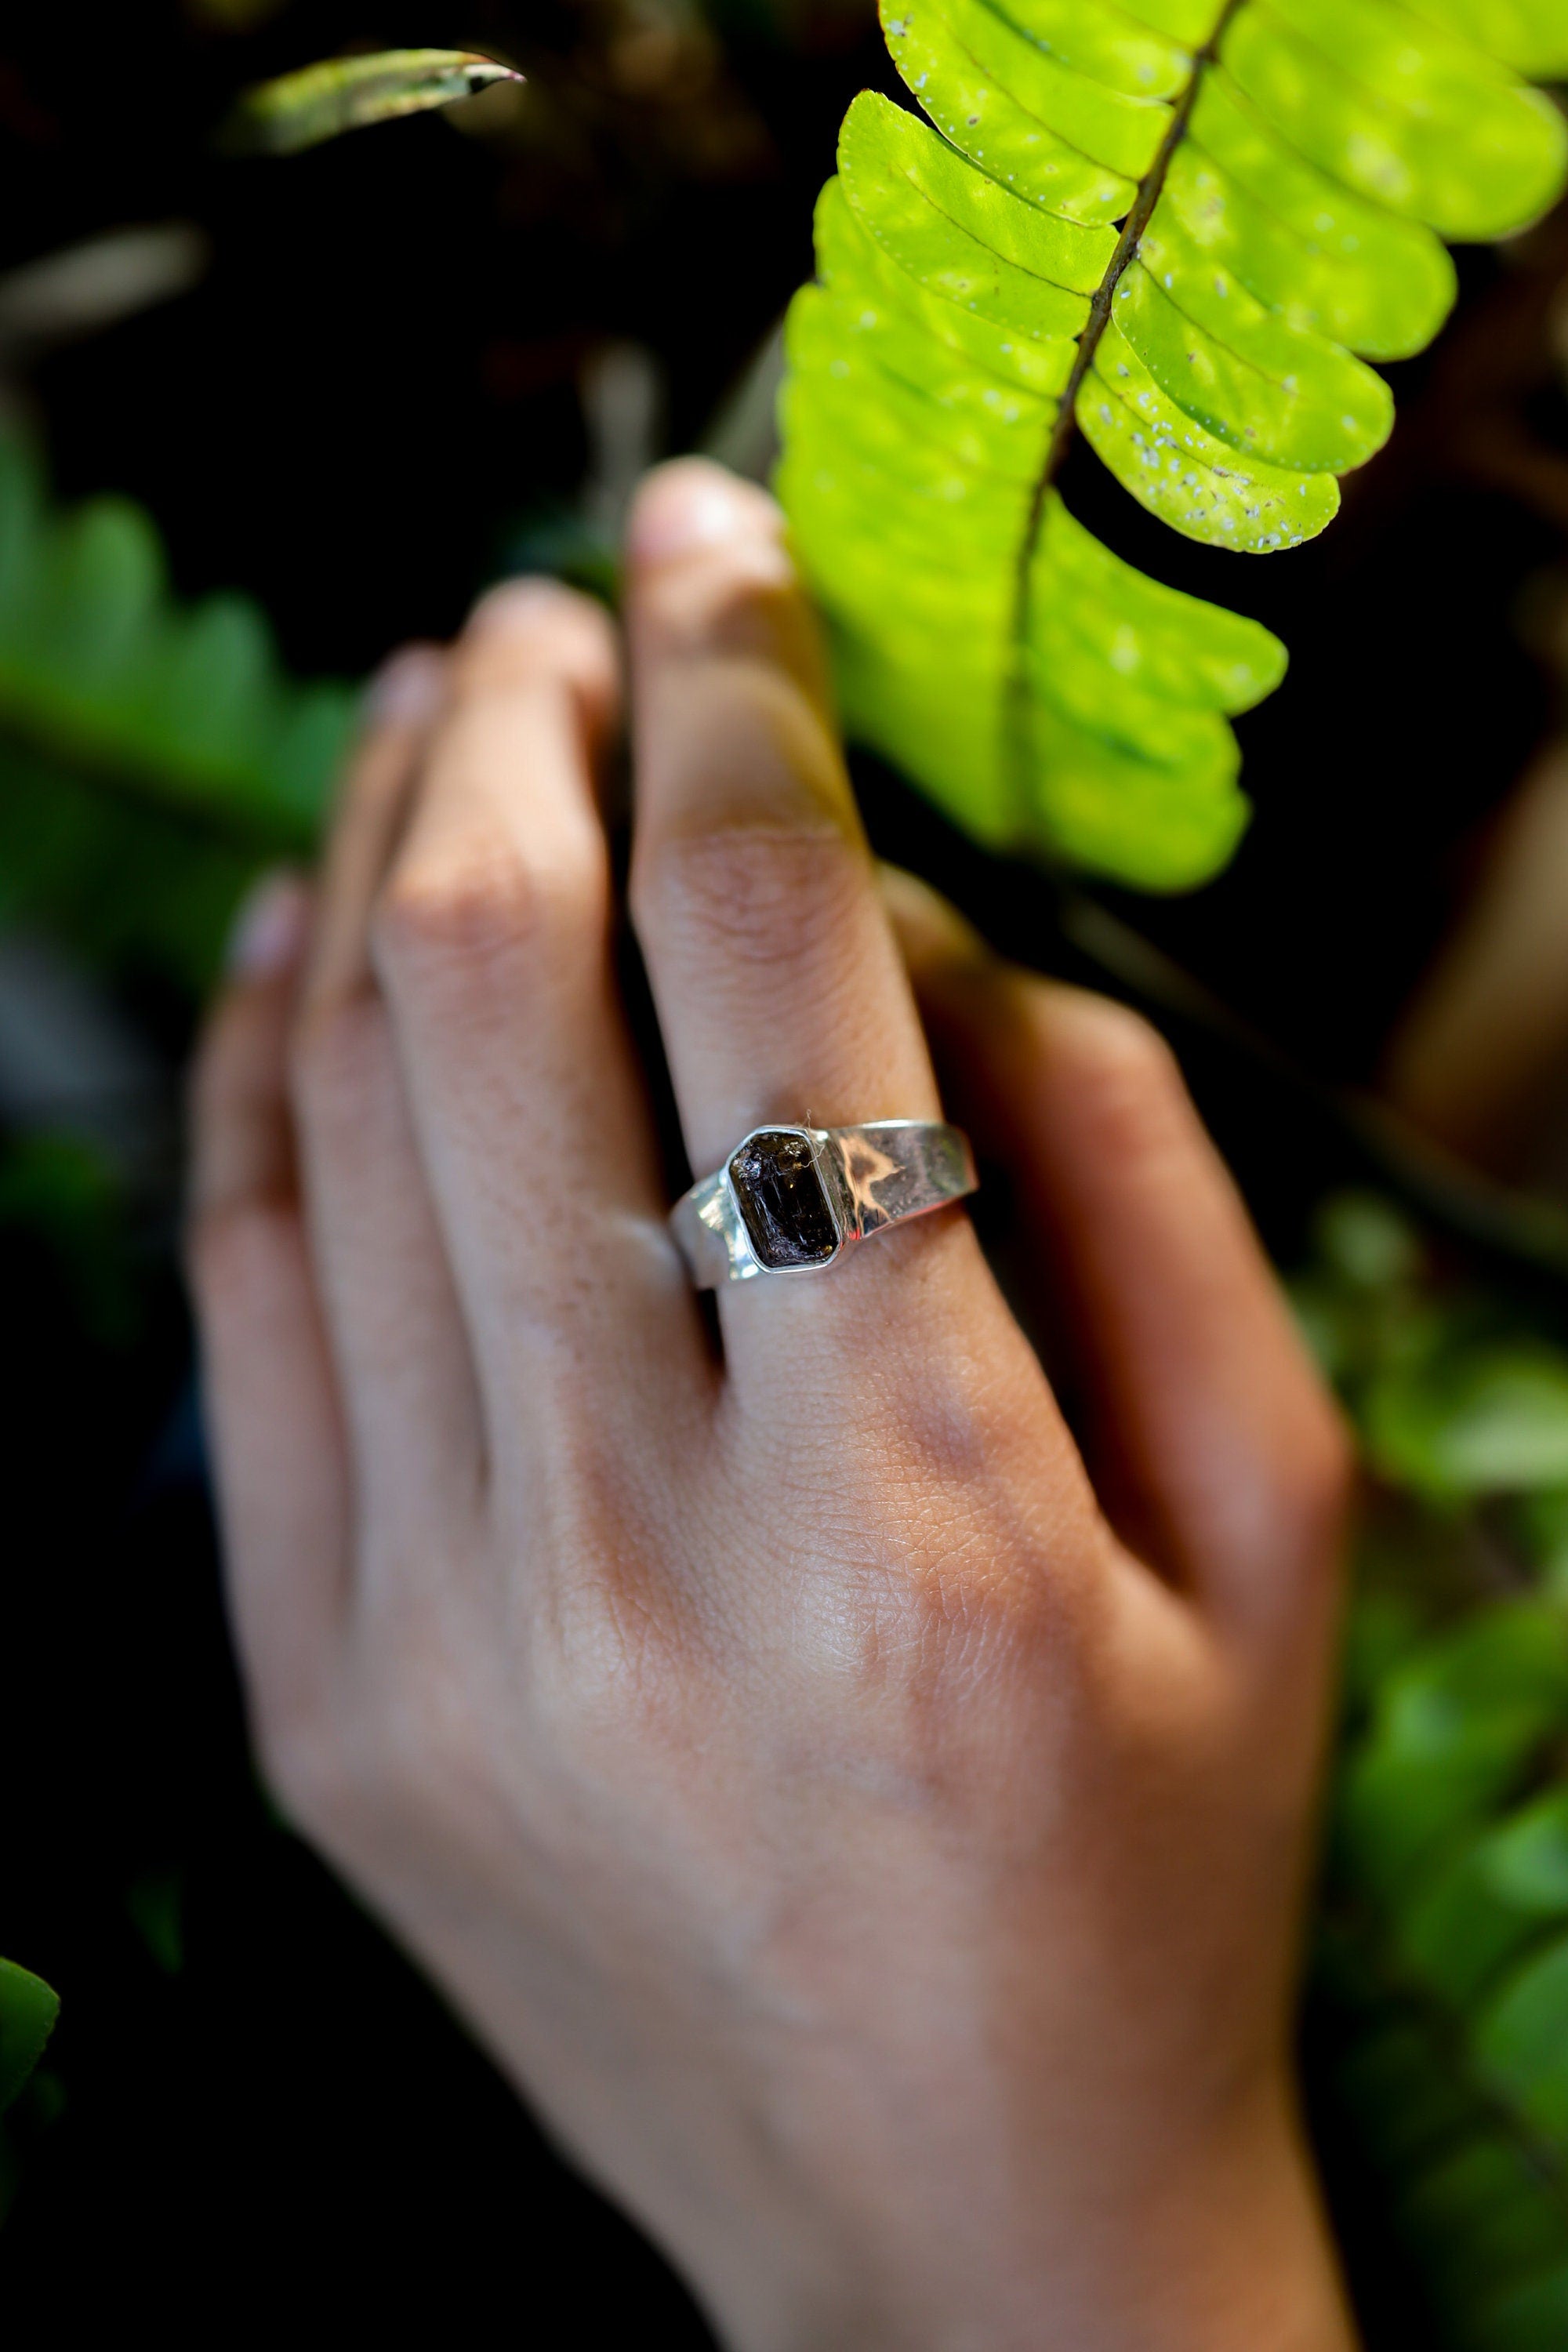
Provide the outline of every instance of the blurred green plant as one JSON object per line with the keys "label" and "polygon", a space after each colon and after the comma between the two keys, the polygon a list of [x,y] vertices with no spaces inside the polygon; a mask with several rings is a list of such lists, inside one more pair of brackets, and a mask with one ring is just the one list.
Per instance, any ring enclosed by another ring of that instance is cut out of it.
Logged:
{"label": "blurred green plant", "polygon": [[145,513],[123,499],[99,499],[68,511],[51,506],[37,457],[16,438],[0,437],[0,922],[39,921],[90,957],[151,965],[195,988],[209,978],[237,894],[259,863],[309,848],[353,721],[353,695],[342,685],[298,686],[281,673],[266,618],[252,602],[226,594],[187,605],[171,597],[158,535]]}
{"label": "blurred green plant", "polygon": [[13,2103],[39,2060],[58,2015],[58,1997],[42,1979],[13,1962],[0,1958],[0,2114]]}
{"label": "blurred green plant", "polygon": [[780,490],[814,586],[835,627],[846,721],[985,843],[1068,861],[1152,889],[1187,888],[1226,863],[1247,817],[1229,716],[1251,708],[1280,681],[1287,655],[1265,628],[1147,579],[1101,545],[1063,504],[1059,478],[1079,432],[1117,480],[1156,518],[1205,544],[1258,554],[1300,544],[1338,510],[1337,477],[1373,456],[1393,425],[1389,388],[1363,361],[1401,359],[1426,345],[1448,313],[1456,279],[1441,241],[1499,237],[1537,216],[1562,190],[1568,143],[1561,111],[1517,77],[1568,73],[1568,16],[1558,0],[881,0],[893,62],[932,125],[873,92],[851,104],[816,220],[817,282],[798,294],[790,316]]}
{"label": "blurred green plant", "polygon": [[1317,1262],[1295,1289],[1302,1322],[1352,1413],[1372,1480],[1350,1625],[1346,1704],[1318,1928],[1315,2011],[1325,2022],[1324,2087],[1383,2198],[1383,2220],[1425,2288],[1434,2352],[1560,2352],[1568,2339],[1568,1351],[1500,1299],[1439,1278],[1406,1222],[1382,1201],[1347,1196],[1323,1213]]}

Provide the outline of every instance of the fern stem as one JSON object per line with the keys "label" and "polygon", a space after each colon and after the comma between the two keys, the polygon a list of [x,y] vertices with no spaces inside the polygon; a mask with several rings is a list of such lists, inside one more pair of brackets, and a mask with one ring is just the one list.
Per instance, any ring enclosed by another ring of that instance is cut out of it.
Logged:
{"label": "fern stem", "polygon": [[1126,219],[1106,272],[1094,295],[1042,465],[1035,482],[1015,572],[1011,669],[1007,686],[1009,767],[1021,787],[1027,778],[1027,687],[1024,662],[1029,633],[1032,572],[1049,493],[1063,467],[1077,430],[1077,401],[1106,330],[1119,284],[1133,259],[1165,185],[1173,161],[1186,135],[1205,74],[1216,62],[1224,36],[1245,0],[1227,0],[1207,41],[1194,54],[1193,68],[1155,157]]}

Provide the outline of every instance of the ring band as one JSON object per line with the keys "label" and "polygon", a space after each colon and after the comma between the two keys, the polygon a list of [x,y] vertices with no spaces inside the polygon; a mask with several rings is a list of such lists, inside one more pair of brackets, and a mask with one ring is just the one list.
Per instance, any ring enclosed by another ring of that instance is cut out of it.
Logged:
{"label": "ring band", "polygon": [[699,1290],[766,1275],[824,1272],[858,1243],[974,1192],[978,1181],[968,1140],[960,1129],[940,1122],[898,1119],[832,1129],[774,1125],[755,1129],[742,1140],[722,1168],[692,1186],[670,1212],[670,1228]]}

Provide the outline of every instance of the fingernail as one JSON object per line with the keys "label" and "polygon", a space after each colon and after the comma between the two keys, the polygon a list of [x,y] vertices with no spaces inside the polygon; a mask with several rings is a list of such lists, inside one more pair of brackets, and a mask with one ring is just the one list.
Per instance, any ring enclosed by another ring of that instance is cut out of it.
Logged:
{"label": "fingernail", "polygon": [[432,717],[445,691],[446,666],[443,656],[435,647],[416,645],[404,647],[389,657],[369,681],[362,700],[362,716],[366,725],[416,725]]}
{"label": "fingernail", "polygon": [[714,467],[695,464],[675,466],[655,476],[639,495],[634,508],[627,535],[627,553],[634,563],[649,567],[670,562],[746,534],[756,535],[759,525],[773,519],[770,502],[752,485],[731,478]]}
{"label": "fingernail", "polygon": [[309,923],[310,898],[306,886],[297,875],[281,868],[261,877],[243,899],[230,932],[226,961],[231,978],[250,982],[277,978],[297,962],[303,952]]}
{"label": "fingernail", "polygon": [[405,645],[397,654],[390,654],[369,683],[360,702],[360,714],[368,727],[415,727],[434,715],[447,689],[447,661],[433,645]]}

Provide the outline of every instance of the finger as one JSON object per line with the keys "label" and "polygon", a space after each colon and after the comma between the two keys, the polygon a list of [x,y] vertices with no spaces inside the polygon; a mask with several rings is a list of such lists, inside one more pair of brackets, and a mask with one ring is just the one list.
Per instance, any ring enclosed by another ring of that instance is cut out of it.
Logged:
{"label": "finger", "polygon": [[482,1429],[471,1355],[417,1147],[386,1005],[371,967],[370,910],[405,822],[426,746],[447,696],[447,663],[433,648],[411,647],[385,667],[368,698],[364,729],[345,778],[321,884],[314,940],[291,1060],[308,1222],[367,1537],[361,1556],[425,1572],[432,1526],[449,1527],[454,1510],[476,1494],[483,1478]]}
{"label": "finger", "polygon": [[205,1408],[214,1451],[226,1574],[239,1646],[264,1747],[273,1729],[311,1709],[342,1601],[347,1546],[347,1476],[339,1407],[300,1210],[286,1078],[288,1037],[309,920],[309,899],[301,883],[283,878],[263,887],[237,928],[230,982],[211,1019],[195,1066],[192,1099],[193,1166],[188,1253],[203,1353]]}
{"label": "finger", "polygon": [[452,656],[450,702],[430,748],[416,803],[378,906],[374,929],[375,961],[391,1004],[421,1147],[489,1411],[504,1423],[514,1456],[519,1389],[527,1391],[536,1429],[563,1408],[563,1426],[600,1430],[619,1396],[707,1387],[706,1343],[669,1239],[650,1121],[619,1003],[614,967],[611,875],[593,772],[615,722],[619,688],[614,642],[604,613],[571,592],[544,582],[515,584],[483,600]]}
{"label": "finger", "polygon": [[889,896],[941,1066],[951,1070],[974,1129],[1013,1166],[1024,1216],[1045,1245],[1047,1279],[1065,1309],[1096,1405],[1097,1468],[1134,1507],[1142,1549],[1237,1628],[1300,1627],[1302,1610],[1331,1605],[1348,1479],[1346,1446],[1337,1415],[1307,1355],[1234,1186],[1200,1123],[1167,1048],[1136,1015],[1103,999],[1036,979],[995,960],[942,902],[907,877],[889,877]]}
{"label": "finger", "polygon": [[[637,794],[631,896],[694,1172],[708,1175],[751,1129],[771,1120],[822,1126],[940,1115],[935,1084],[914,1003],[880,901],[831,717],[820,645],[771,499],[704,462],[685,460],[652,477],[635,509],[628,542],[628,616]],[[963,1213],[950,1211],[879,1236],[819,1283],[762,1282],[720,1291],[727,1367],[742,1406],[753,1402],[773,1424],[861,1412],[883,1418],[892,1385],[917,1370],[910,1336],[919,1329],[925,1365],[974,1338],[976,1314],[1001,1311]],[[812,1374],[781,1385],[776,1373],[785,1347],[797,1373],[809,1360]],[[870,1314],[878,1317],[879,1346],[866,1346]]]}
{"label": "finger", "polygon": [[374,678],[365,697],[363,730],[340,791],[323,864],[307,969],[306,995],[316,999],[354,992],[373,981],[369,940],[370,914],[411,804],[419,762],[447,694],[447,663],[442,652],[433,646],[410,645],[391,657]]}
{"label": "finger", "polygon": [[631,893],[694,1169],[705,1174],[751,1127],[771,1118],[824,1125],[937,1114],[936,1090],[917,1015],[882,908],[835,731],[816,627],[784,542],[780,512],[764,494],[702,460],[684,460],[654,474],[639,496],[628,534],[627,623],[631,655],[637,819]]}

